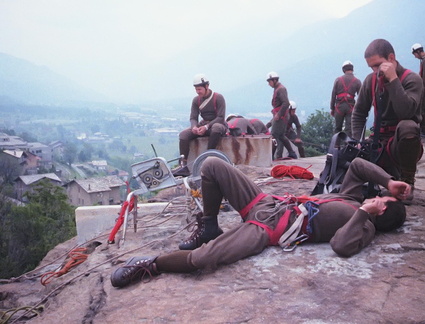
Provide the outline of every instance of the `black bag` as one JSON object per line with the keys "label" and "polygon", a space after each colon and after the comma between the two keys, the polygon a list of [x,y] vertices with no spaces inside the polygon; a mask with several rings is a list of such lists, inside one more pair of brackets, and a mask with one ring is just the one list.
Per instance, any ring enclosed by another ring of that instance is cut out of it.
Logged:
{"label": "black bag", "polygon": [[342,183],[345,175],[351,162],[357,157],[369,160],[371,148],[371,143],[367,142],[361,143],[361,148],[357,148],[359,142],[350,138],[345,132],[340,132],[333,135],[327,155],[326,160],[325,167],[321,173],[318,182],[313,190],[311,195],[314,195],[326,193],[335,193],[339,192]]}

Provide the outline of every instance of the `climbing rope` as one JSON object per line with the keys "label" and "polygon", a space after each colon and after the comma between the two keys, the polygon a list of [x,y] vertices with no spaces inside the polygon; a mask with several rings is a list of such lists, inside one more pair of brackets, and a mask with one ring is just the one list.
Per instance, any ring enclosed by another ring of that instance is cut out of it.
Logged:
{"label": "climbing rope", "polygon": [[29,318],[40,315],[40,311],[44,311],[44,305],[40,305],[36,308],[35,308],[31,306],[23,306],[18,308],[14,308],[4,311],[0,311],[0,324],[7,324],[9,321],[17,312],[22,311],[26,311],[34,314],[31,315],[33,316],[27,316],[25,317]]}
{"label": "climbing rope", "polygon": [[[45,307],[43,305],[49,298],[49,297],[56,294],[61,290],[72,282],[79,278],[91,273],[96,269],[106,264],[111,263],[116,260],[128,254],[133,253],[137,251],[147,247],[147,246],[156,244],[160,242],[163,242],[164,238],[160,238],[155,240],[148,242],[140,246],[130,250],[128,250],[118,255],[112,257],[84,271],[69,279],[65,282],[56,287],[52,290],[37,303],[33,306],[21,307],[23,308],[19,310],[24,310],[24,313],[17,316],[17,318],[11,319],[9,315],[7,321],[11,320],[10,323],[16,323],[23,318],[27,317],[31,312],[35,315],[39,315],[37,310],[41,310]],[[185,231],[191,226],[193,226],[193,223],[191,223],[178,230],[173,234],[168,236],[166,239],[170,239],[180,234]],[[108,236],[110,234],[103,234],[85,243],[86,244],[91,241],[94,241],[102,237]],[[170,204],[166,204],[168,205],[155,217],[150,220],[153,220],[163,213]],[[20,279],[23,278],[28,279],[28,273],[19,277]],[[47,265],[34,270],[29,273],[32,273],[36,270],[41,271],[39,270]],[[10,322],[1,322],[0,320],[0,324],[5,324]],[[70,251],[79,250],[79,247]],[[11,280],[8,282],[17,281],[15,277],[15,280]],[[13,311],[14,310],[10,310],[6,312]],[[80,253],[82,251],[77,251]],[[16,312],[12,314],[13,316]],[[33,278],[37,276],[31,277]]]}
{"label": "climbing rope", "polygon": [[314,177],[313,173],[308,170],[312,165],[311,165],[307,168],[305,168],[298,166],[277,165],[272,168],[271,172],[271,176],[275,178],[282,178],[286,176],[290,177],[293,179],[305,179],[310,180],[314,179]]}
{"label": "climbing rope", "polygon": [[58,271],[53,271],[47,272],[42,275],[40,279],[42,285],[44,286],[49,283],[56,277],[56,278],[61,276],[72,270],[70,269],[84,262],[87,258],[88,257],[87,252],[87,248],[82,247],[72,250],[68,255],[69,259],[62,268]]}

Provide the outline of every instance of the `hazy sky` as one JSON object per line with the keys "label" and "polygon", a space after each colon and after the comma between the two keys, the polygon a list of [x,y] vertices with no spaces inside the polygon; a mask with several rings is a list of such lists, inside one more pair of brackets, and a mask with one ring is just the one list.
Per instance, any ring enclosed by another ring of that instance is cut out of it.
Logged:
{"label": "hazy sky", "polygon": [[[164,74],[161,70],[161,63],[188,52],[199,53],[199,60],[202,61],[203,49],[198,44],[205,44],[206,39],[214,39],[226,43],[226,33],[241,28],[255,34],[255,26],[271,26],[270,37],[274,37],[278,25],[280,35],[286,35],[307,24],[334,17],[341,17],[372,0],[263,0],[259,1],[247,0],[220,0],[208,1],[180,0],[150,1],[138,0],[0,0],[0,52],[24,59],[39,65],[43,65],[85,86],[114,97],[132,98],[136,92],[153,83],[161,87],[164,83]],[[173,82],[190,82],[193,75],[199,72],[189,70],[185,76],[173,76]],[[193,94],[193,89],[189,85],[187,92],[182,95]]]}

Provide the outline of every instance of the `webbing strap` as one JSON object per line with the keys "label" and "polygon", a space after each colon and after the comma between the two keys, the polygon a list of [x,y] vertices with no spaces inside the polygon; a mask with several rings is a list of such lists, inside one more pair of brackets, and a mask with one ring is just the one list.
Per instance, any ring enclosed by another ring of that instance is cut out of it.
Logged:
{"label": "webbing strap", "polygon": [[350,98],[354,98],[354,96],[347,92],[343,92],[345,93],[341,93],[336,96],[338,98],[348,98],[346,97]]}
{"label": "webbing strap", "polygon": [[297,207],[294,208],[297,213],[297,217],[295,221],[288,230],[283,233],[278,242],[281,247],[284,248],[289,244],[293,242],[299,235],[299,234],[302,230],[303,225],[305,217],[308,213],[306,209],[303,204],[302,204]]}
{"label": "webbing strap", "polygon": [[209,97],[201,103],[201,99],[198,95],[198,106],[200,111],[208,104],[211,99],[213,99],[213,104],[215,112],[216,113],[217,113],[216,98],[216,93],[214,92],[213,91],[210,97]]}
{"label": "webbing strap", "polygon": [[251,223],[256,225],[265,229],[270,239],[269,240],[269,245],[277,245],[279,241],[279,239],[282,235],[287,227],[292,210],[288,209],[287,209],[282,217],[280,218],[275,230],[273,230],[268,226],[260,222],[252,220],[248,221],[247,222],[247,223]]}
{"label": "webbing strap", "polygon": [[239,213],[243,219],[245,219],[249,211],[260,201],[265,197],[268,195],[264,193],[260,193],[247,205],[241,210],[240,209]]}

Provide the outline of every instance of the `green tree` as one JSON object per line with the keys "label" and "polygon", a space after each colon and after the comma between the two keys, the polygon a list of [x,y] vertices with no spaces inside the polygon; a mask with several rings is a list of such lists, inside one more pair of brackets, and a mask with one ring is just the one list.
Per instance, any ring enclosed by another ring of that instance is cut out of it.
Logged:
{"label": "green tree", "polygon": [[84,142],[83,147],[78,156],[80,162],[84,162],[91,161],[92,159],[92,155],[93,147],[89,143],[85,143]]}
{"label": "green tree", "polygon": [[0,262],[2,265],[0,272],[0,278],[6,278],[22,274],[36,267],[45,255],[49,251],[58,244],[76,235],[74,214],[75,210],[67,201],[67,196],[63,188],[52,184],[48,179],[40,182],[33,188],[33,192],[27,194],[29,202],[26,206],[10,206],[0,200],[0,223],[2,226],[2,236],[0,236]]}
{"label": "green tree", "polygon": [[109,149],[116,150],[120,152],[125,153],[127,151],[127,147],[125,145],[122,141],[118,139],[114,139],[109,145]]}
{"label": "green tree", "polygon": [[22,166],[13,160],[8,154],[0,152],[0,177],[4,182],[9,184],[13,184],[14,180],[21,174],[22,170]]}
{"label": "green tree", "polygon": [[303,139],[305,146],[307,156],[314,156],[326,154],[327,152],[330,141],[333,135],[334,123],[334,119],[327,111],[326,113],[323,108],[322,110],[316,110],[316,112],[310,115],[307,119],[306,123],[303,124]]}
{"label": "green tree", "polygon": [[66,145],[65,143],[63,157],[65,162],[69,165],[71,165],[76,159],[77,152],[77,148],[75,144],[71,143],[67,143]]}
{"label": "green tree", "polygon": [[33,135],[27,132],[23,132],[20,136],[24,141],[31,142],[37,142],[37,138]]}

